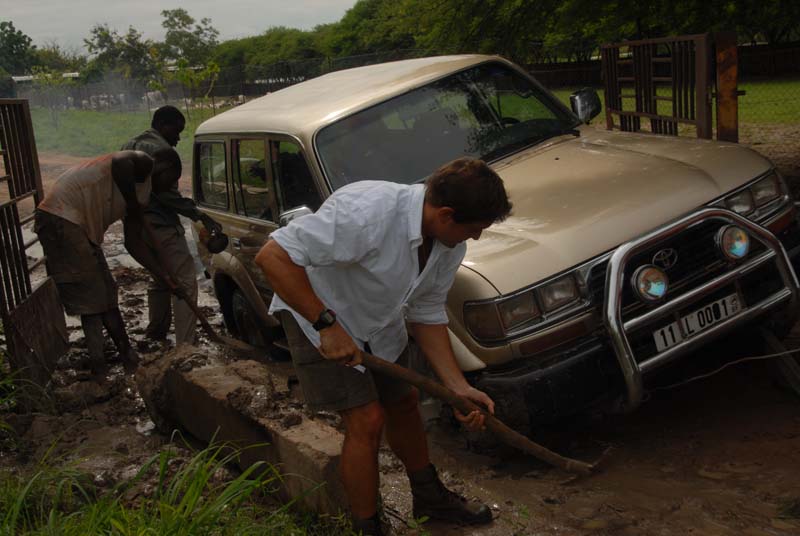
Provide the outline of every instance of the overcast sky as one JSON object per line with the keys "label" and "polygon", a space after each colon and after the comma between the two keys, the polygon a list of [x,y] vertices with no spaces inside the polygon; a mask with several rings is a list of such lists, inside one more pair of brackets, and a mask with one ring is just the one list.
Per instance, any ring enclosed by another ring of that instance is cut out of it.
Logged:
{"label": "overcast sky", "polygon": [[123,34],[131,24],[147,38],[161,40],[163,36],[161,10],[183,7],[196,20],[206,17],[211,19],[213,25],[220,33],[221,40],[257,35],[272,26],[285,26],[308,30],[319,24],[336,22],[357,0],[130,0],[0,0],[0,20],[11,20],[16,28],[28,35],[37,46],[53,40],[63,46],[80,48],[83,53],[83,39],[89,35],[89,30],[97,23],[107,23]]}

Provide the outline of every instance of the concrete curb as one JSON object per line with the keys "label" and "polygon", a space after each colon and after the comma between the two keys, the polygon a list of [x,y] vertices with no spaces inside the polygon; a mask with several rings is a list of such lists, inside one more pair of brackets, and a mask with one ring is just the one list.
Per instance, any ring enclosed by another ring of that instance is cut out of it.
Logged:
{"label": "concrete curb", "polygon": [[136,375],[137,383],[153,420],[161,432],[170,433],[178,427],[204,442],[230,443],[242,449],[239,464],[242,469],[260,461],[272,464],[282,475],[281,491],[284,499],[296,499],[298,504],[317,513],[334,515],[347,510],[347,500],[338,475],[339,454],[343,437],[340,432],[326,423],[308,418],[301,410],[302,405],[291,398],[285,379],[271,374],[267,366],[253,361],[238,361],[227,364],[208,356],[207,349],[201,355],[198,349],[187,348],[161,356],[140,367]]}

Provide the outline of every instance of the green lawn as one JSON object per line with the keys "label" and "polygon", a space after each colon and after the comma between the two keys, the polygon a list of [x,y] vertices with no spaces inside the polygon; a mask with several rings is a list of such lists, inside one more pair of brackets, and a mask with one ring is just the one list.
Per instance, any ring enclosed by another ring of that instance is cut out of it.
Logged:
{"label": "green lawn", "polygon": [[[150,115],[146,112],[111,112],[72,110],[60,111],[54,116],[48,109],[35,107],[31,109],[32,118],[38,150],[78,156],[95,156],[118,150],[124,143],[150,126]],[[190,162],[193,135],[198,125],[213,115],[211,109],[191,110],[182,138],[177,148],[184,162]]]}

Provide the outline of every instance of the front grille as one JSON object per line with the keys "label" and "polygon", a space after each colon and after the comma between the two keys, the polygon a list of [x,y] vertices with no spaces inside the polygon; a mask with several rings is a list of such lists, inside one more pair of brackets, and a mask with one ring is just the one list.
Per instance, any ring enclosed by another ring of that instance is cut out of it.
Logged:
{"label": "front grille", "polygon": [[[726,224],[718,220],[707,220],[698,223],[675,235],[633,256],[628,262],[625,270],[622,299],[623,319],[626,320],[643,312],[653,306],[641,302],[635,295],[629,281],[636,269],[645,264],[653,264],[653,257],[659,251],[670,248],[677,252],[677,263],[666,271],[670,282],[666,299],[677,296],[720,275],[730,268],[730,264],[720,258],[715,242],[717,231]],[[588,279],[588,287],[594,303],[600,306],[603,302],[606,279],[607,261],[592,267]],[[767,248],[754,238],[751,242],[751,251],[748,258],[763,252]]]}

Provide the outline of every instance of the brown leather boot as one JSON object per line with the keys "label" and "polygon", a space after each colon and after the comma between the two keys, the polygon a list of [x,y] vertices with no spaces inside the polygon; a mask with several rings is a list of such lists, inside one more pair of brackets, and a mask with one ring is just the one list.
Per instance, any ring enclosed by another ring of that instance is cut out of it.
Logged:
{"label": "brown leather boot", "polygon": [[413,514],[416,519],[425,516],[433,520],[445,521],[458,524],[477,525],[492,522],[492,515],[490,509],[482,503],[471,501],[447,489],[438,477],[436,470],[432,464],[427,467],[414,473],[408,473],[413,499]]}

